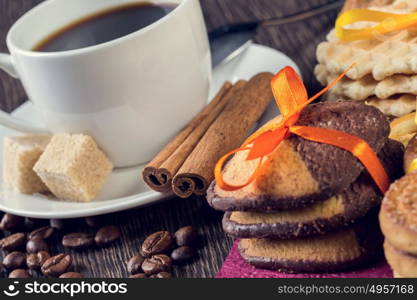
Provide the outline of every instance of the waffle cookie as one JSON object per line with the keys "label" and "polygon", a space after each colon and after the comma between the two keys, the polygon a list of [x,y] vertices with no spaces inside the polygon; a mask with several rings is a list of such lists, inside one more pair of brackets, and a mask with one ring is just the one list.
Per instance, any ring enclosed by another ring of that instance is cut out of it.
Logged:
{"label": "waffle cookie", "polygon": [[[376,97],[371,97],[367,98],[362,102],[367,105],[375,107],[390,118],[399,118],[416,111],[416,104],[417,96],[413,95],[405,94],[398,94],[386,99],[380,99]],[[345,95],[338,94],[337,92],[330,92],[324,97],[328,101],[340,100],[349,101],[357,101],[350,98]]]}
{"label": "waffle cookie", "polygon": [[373,97],[366,99],[365,104],[369,105],[379,109],[383,113],[388,116],[396,117],[400,117],[406,115],[410,113],[415,112],[416,108],[416,96],[412,95],[394,95],[393,97],[386,99],[381,99]]}
{"label": "waffle cookie", "polygon": [[[401,31],[397,34],[369,40],[362,40],[345,43],[339,42],[333,29],[329,34],[326,42],[319,44],[316,52],[319,63],[324,65],[329,73],[340,74],[355,62],[355,64],[352,69],[348,71],[347,77],[354,80],[360,79],[367,75],[371,74],[375,80],[379,81],[395,74],[407,74],[412,75],[417,73],[417,45],[416,40],[417,36],[417,32],[410,30]],[[409,0],[415,4],[412,9],[405,12],[412,12],[416,11],[416,2]]]}
{"label": "waffle cookie", "polygon": [[258,268],[277,270],[283,272],[332,272],[350,269],[372,263],[381,257],[383,237],[379,231],[375,217],[368,217],[363,220],[351,228],[341,230],[334,233],[320,236],[289,240],[255,239],[241,239],[239,246],[240,253],[244,260]]}
{"label": "waffle cookie", "polygon": [[[372,209],[381,204],[382,196],[367,173],[365,171],[354,183],[341,193],[326,200],[301,209],[291,210],[272,213],[250,212],[227,212],[223,219],[223,228],[226,233],[234,237],[249,238],[275,238],[286,239],[325,234],[350,225],[359,218],[364,216]],[[403,162],[404,147],[398,142],[390,140],[384,147],[379,156],[383,162],[385,168],[393,181],[402,176],[403,172],[398,166],[401,166]]]}
{"label": "waffle cookie", "polygon": [[[333,94],[344,96],[351,99],[358,100],[365,100],[370,97],[375,96],[374,98],[383,99],[389,99],[398,94],[417,95],[417,75],[412,75],[410,76],[397,74],[386,78],[380,81],[375,80],[371,75],[367,75],[358,80],[353,80],[348,78],[344,78],[339,82],[336,85],[332,90]],[[315,68],[315,75],[322,85],[327,85],[338,77],[340,74],[329,74],[323,65],[318,64]]]}
{"label": "waffle cookie", "polygon": [[[258,211],[265,212],[304,207],[310,204],[327,199],[345,189],[358,177],[363,170],[363,165],[349,152],[327,144],[309,141],[297,136],[292,135],[281,143],[268,157],[265,161],[263,167],[257,180],[249,185],[239,190],[230,192],[222,190],[213,182],[207,193],[209,202],[215,209],[227,211],[235,210],[244,211]],[[339,130],[363,138],[378,153],[386,142],[389,132],[389,124],[387,118],[376,109],[357,102],[349,101],[342,102],[327,102],[310,105],[304,109],[297,124],[301,125]],[[240,184],[246,181],[258,164],[258,160],[246,161],[247,151],[243,151],[236,154],[230,161],[223,172],[225,180],[233,184]]]}
{"label": "waffle cookie", "polygon": [[[364,101],[368,105],[374,106],[386,115],[396,117],[400,117],[415,111],[416,110],[417,90],[417,75],[410,76],[400,75],[394,75],[381,81],[376,81],[370,74],[358,80],[352,80],[348,78],[342,79],[327,95],[327,100],[338,99]],[[315,67],[315,73],[318,80],[325,86],[339,76],[332,74],[328,74],[324,66],[320,64]]]}
{"label": "waffle cookie", "polygon": [[417,255],[413,255],[400,250],[393,247],[387,240],[384,244],[384,250],[386,258],[388,262],[394,271],[394,277],[399,278],[417,278]]}

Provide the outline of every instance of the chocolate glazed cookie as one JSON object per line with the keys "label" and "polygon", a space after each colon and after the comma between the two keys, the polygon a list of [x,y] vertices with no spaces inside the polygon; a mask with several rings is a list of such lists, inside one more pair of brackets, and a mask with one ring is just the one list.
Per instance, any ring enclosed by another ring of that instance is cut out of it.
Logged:
{"label": "chocolate glazed cookie", "polygon": [[[367,172],[363,172],[355,182],[340,194],[323,201],[304,208],[273,213],[243,212],[226,212],[223,221],[223,228],[226,233],[235,237],[244,238],[273,238],[288,239],[329,233],[352,224],[357,219],[364,216],[372,209],[380,205],[382,196]],[[402,144],[393,140],[389,140],[380,153],[379,156],[392,181],[397,179],[402,176],[402,170],[397,166],[402,166],[404,148]]]}
{"label": "chocolate glazed cookie", "polygon": [[258,268],[268,269],[291,273],[294,272],[336,272],[343,271],[371,264],[382,257],[382,249],[383,237],[379,229],[376,212],[371,212],[368,216],[364,218],[354,226],[337,232],[326,235],[292,240],[247,239],[241,239],[239,246],[239,250],[244,260]]}
{"label": "chocolate glazed cookie", "polygon": [[[327,199],[339,193],[353,183],[364,169],[363,165],[349,152],[331,145],[309,141],[295,135],[292,135],[281,143],[274,152],[269,155],[256,181],[238,191],[225,191],[221,189],[213,182],[208,191],[207,198],[210,205],[216,209],[226,211],[256,211],[265,212],[299,208]],[[387,141],[389,132],[389,121],[379,110],[359,102],[347,101],[338,101],[336,102],[324,102],[311,105],[305,108],[297,124],[301,125],[338,130],[360,137],[365,140],[378,154]],[[253,172],[257,165],[257,161],[246,161],[247,151],[238,153],[228,163],[223,173],[225,179],[232,184],[241,184],[247,180]]]}

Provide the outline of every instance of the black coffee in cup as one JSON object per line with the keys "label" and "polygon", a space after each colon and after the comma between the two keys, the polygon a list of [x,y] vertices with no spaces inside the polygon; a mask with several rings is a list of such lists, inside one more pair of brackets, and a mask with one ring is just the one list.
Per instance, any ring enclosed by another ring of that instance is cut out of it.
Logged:
{"label": "black coffee in cup", "polygon": [[49,52],[57,52],[78,49],[96,45],[103,43],[122,37],[139,30],[155,22],[170,13],[178,5],[173,3],[161,3],[139,2],[115,7],[102,11],[93,14],[71,23],[48,36],[37,44],[32,51]]}

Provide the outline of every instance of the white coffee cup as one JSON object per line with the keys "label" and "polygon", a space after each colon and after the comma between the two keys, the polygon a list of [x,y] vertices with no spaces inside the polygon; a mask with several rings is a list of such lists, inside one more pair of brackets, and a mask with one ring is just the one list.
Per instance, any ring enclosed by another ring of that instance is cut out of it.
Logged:
{"label": "white coffee cup", "polygon": [[0,68],[21,80],[29,98],[42,117],[45,128],[36,128],[3,112],[0,113],[0,124],[25,132],[39,132],[46,131],[57,132],[84,133],[92,135],[117,167],[134,166],[148,161],[196,114],[201,110],[207,101],[211,71],[211,59],[206,30],[200,5],[198,0],[151,0],[156,3],[177,3],[177,7],[166,16],[145,28],[116,40],[82,49],[60,52],[36,52],[31,50],[37,43],[56,31],[81,18],[109,8],[128,3],[145,2],[136,0],[49,0],[35,7],[19,19],[10,30],[7,37],[7,44],[11,55],[0,54]]}

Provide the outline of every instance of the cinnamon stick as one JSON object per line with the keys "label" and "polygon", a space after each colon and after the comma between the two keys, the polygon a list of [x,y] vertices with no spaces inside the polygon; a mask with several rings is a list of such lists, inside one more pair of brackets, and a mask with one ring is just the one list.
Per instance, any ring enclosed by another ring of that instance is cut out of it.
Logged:
{"label": "cinnamon stick", "polygon": [[222,155],[240,146],[243,140],[256,122],[261,116],[273,98],[270,83],[273,76],[271,73],[260,73],[252,78],[228,104],[222,112],[209,128],[198,144],[188,157],[175,176],[172,183],[172,188],[175,194],[183,198],[187,198],[193,194],[202,195],[205,193],[210,183],[214,178],[213,170],[215,165]]}
{"label": "cinnamon stick", "polygon": [[198,141],[194,141],[196,134],[193,135],[193,141],[185,142],[195,130],[204,133],[210,125],[207,120],[214,120],[226,104],[226,96],[232,88],[232,84],[230,82],[226,82],[215,97],[197,116],[193,118],[179,134],[169,143],[164,148],[145,168],[142,173],[144,181],[153,189],[160,192],[169,192],[172,188],[172,179],[187,157],[191,152],[195,145]]}

